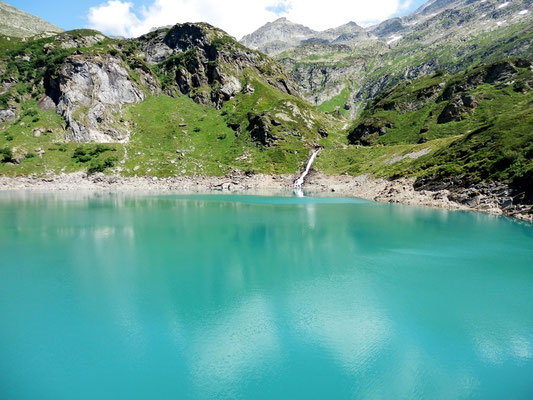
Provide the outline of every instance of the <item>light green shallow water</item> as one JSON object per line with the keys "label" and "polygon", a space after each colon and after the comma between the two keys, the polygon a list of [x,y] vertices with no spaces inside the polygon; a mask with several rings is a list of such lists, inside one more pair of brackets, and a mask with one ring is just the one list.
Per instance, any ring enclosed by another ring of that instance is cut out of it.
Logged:
{"label": "light green shallow water", "polygon": [[356,200],[235,196],[176,197],[12,194],[0,194],[0,399],[401,399],[533,399],[533,226],[486,215],[381,204]]}

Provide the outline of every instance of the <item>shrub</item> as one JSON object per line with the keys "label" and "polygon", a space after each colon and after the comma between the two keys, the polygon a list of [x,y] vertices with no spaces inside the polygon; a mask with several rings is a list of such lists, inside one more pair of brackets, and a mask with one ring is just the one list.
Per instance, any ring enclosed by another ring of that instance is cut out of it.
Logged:
{"label": "shrub", "polygon": [[6,147],[7,148],[0,148],[0,161],[5,163],[10,162],[12,161],[13,157],[13,153],[11,149]]}
{"label": "shrub", "polygon": [[25,110],[22,115],[24,116],[37,117],[38,115],[38,111],[34,109],[30,108]]}
{"label": "shrub", "polygon": [[72,158],[78,162],[85,163],[90,161],[97,157],[101,154],[110,151],[116,151],[116,149],[110,146],[102,144],[98,144],[93,146],[89,145],[82,145],[77,147],[74,151]]}
{"label": "shrub", "polygon": [[87,171],[89,175],[100,172],[104,172],[107,168],[111,168],[114,167],[117,160],[116,158],[106,158],[108,159],[100,160],[94,160],[89,167]]}
{"label": "shrub", "polygon": [[78,146],[74,151],[74,153],[72,157],[74,159],[78,162],[85,163],[91,161],[92,157],[91,156],[88,152],[86,147],[84,146]]}

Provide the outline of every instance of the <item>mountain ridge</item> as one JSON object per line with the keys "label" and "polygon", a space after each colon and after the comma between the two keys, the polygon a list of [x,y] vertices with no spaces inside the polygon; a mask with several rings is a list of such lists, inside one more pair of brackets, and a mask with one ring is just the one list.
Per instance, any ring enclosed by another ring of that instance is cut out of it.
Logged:
{"label": "mountain ridge", "polygon": [[26,13],[0,0],[0,34],[17,37],[29,37],[41,34],[55,34],[63,31],[62,29],[55,26],[34,15]]}
{"label": "mountain ridge", "polygon": [[376,93],[403,79],[410,79],[441,69],[450,69],[453,73],[484,61],[494,61],[498,58],[515,55],[533,55],[531,44],[533,37],[533,15],[530,2],[518,0],[507,2],[491,0],[481,1],[448,0],[428,3],[407,16],[394,18],[365,29],[366,37],[359,36],[346,42],[332,41],[303,42],[274,55],[290,72],[292,77],[302,89],[302,93],[307,100],[327,111],[336,111],[330,107],[334,104],[338,114],[354,119],[366,102],[374,97]]}

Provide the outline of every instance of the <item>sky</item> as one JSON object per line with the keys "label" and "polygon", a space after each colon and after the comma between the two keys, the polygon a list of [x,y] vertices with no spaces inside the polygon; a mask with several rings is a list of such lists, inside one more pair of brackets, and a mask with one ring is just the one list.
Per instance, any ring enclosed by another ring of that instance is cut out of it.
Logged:
{"label": "sky", "polygon": [[136,37],[148,32],[151,28],[185,22],[207,22],[224,30],[238,39],[244,35],[254,31],[266,23],[281,17],[285,17],[294,22],[302,24],[316,30],[323,30],[354,21],[363,26],[371,25],[395,16],[405,15],[419,7],[426,0],[50,0],[46,1],[34,0],[7,0],[9,4],[24,11],[38,16],[66,30],[82,28],[93,28],[109,35],[129,37]]}

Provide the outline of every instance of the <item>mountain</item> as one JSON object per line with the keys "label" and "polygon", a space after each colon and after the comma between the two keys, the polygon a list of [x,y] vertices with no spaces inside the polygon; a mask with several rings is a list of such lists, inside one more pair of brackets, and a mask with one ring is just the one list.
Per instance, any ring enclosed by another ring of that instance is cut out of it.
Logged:
{"label": "mountain", "polygon": [[235,170],[247,174],[295,174],[304,168],[311,152],[321,149],[312,168],[324,173],[343,176],[367,174],[393,180],[404,176],[416,181],[416,189],[479,208],[496,208],[511,214],[533,216],[533,136],[533,32],[529,1],[515,0],[511,2],[438,0],[426,4],[407,17],[396,18],[365,29],[351,23],[319,33],[281,19],[267,26],[261,34],[247,38],[257,46],[290,46],[273,58],[234,40],[223,31],[206,23],[182,24],[159,29],[135,39],[111,38],[93,30],[78,30],[26,39],[0,36],[0,175],[34,175],[39,177],[79,171],[112,175],[158,177],[231,175]]}
{"label": "mountain", "polygon": [[315,31],[303,25],[297,24],[290,21],[285,18],[281,18],[273,22],[268,23],[251,34],[244,36],[240,42],[244,45],[263,52],[270,55],[275,55],[289,49],[293,49],[301,45],[308,43],[335,43],[339,44],[352,42],[355,40],[363,40],[373,36],[364,29],[352,21],[336,28],[332,28],[324,31]]}
{"label": "mountain", "polygon": [[259,50],[267,54],[277,53],[291,47],[295,47],[304,41],[314,36],[317,32],[309,28],[302,25],[293,23],[285,18],[280,18],[275,21],[267,23],[256,31],[243,37],[240,42],[244,45],[253,49]]}
{"label": "mountain", "polygon": [[96,31],[84,30],[66,32],[50,37],[31,40],[0,39],[0,148],[9,156],[1,156],[0,173],[9,174],[73,171],[81,169],[93,172],[111,169],[126,175],[153,174],[157,176],[202,174],[221,175],[236,169],[250,172],[285,173],[298,171],[306,160],[310,149],[321,144],[335,126],[335,120],[317,110],[300,98],[298,89],[279,64],[260,52],[246,48],[222,31],[206,23],[177,25],[154,31],[136,39],[111,39]]}
{"label": "mountain", "polygon": [[63,30],[31,14],[25,13],[17,9],[2,1],[0,1],[0,34],[8,36],[21,37],[29,37],[44,33],[51,34],[61,32]]}
{"label": "mountain", "polygon": [[501,1],[491,0],[437,0],[426,3],[410,15],[391,19],[371,27],[355,29],[353,33],[333,39],[335,34],[319,39],[320,34],[314,33],[315,41],[307,38],[295,46],[293,41],[278,45],[278,49],[285,48],[282,52],[276,51],[274,55],[290,72],[292,77],[301,88],[303,96],[324,111],[337,113],[352,119],[356,117],[360,109],[379,92],[406,78],[411,79],[443,69],[457,72],[485,61],[493,61],[513,55],[533,55],[533,50],[530,45],[533,39],[533,13],[530,0]]}
{"label": "mountain", "polygon": [[[321,167],[332,173],[347,172],[354,174],[370,173],[391,178],[406,176],[418,177],[416,185],[423,190],[465,188],[460,193],[460,202],[473,206],[479,201],[479,196],[492,190],[503,190],[500,198],[503,208],[518,204],[533,204],[533,59],[511,58],[489,64],[482,64],[470,70],[452,75],[442,71],[410,81],[405,81],[388,90],[382,92],[366,106],[357,119],[348,130],[348,140],[354,146],[323,156]],[[509,185],[503,188],[486,182],[505,182]]]}

